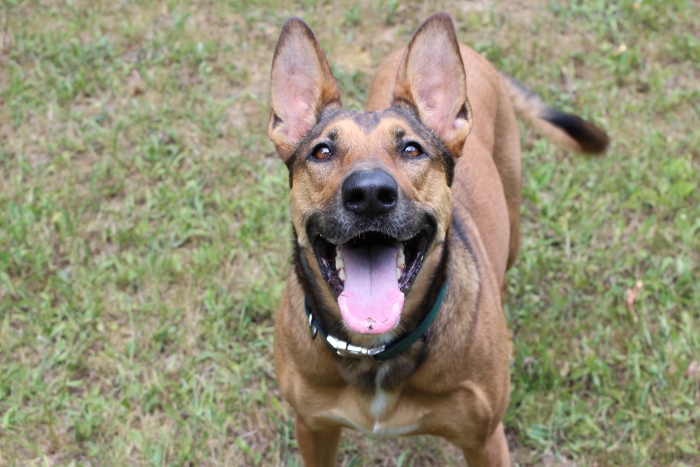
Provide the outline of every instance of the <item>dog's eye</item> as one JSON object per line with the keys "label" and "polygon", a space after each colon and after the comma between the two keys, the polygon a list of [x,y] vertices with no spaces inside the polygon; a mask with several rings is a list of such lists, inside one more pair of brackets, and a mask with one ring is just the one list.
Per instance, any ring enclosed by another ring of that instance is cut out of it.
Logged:
{"label": "dog's eye", "polygon": [[332,154],[331,149],[325,144],[320,144],[313,149],[312,154],[312,158],[319,160],[324,160],[329,158]]}
{"label": "dog's eye", "polygon": [[417,157],[423,154],[422,148],[416,143],[408,143],[404,148],[402,152],[402,155],[406,157],[413,158]]}

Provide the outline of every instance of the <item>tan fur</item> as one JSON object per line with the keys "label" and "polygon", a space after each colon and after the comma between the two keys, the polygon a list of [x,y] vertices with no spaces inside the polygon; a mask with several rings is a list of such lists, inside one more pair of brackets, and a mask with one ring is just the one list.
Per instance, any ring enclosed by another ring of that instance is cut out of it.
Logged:
{"label": "tan fur", "polygon": [[[457,44],[451,20],[444,12],[427,19],[406,48],[391,55],[381,66],[369,90],[366,113],[356,119],[350,114],[335,113],[302,139],[299,134],[320,123],[320,116],[337,105],[334,82],[326,74],[327,63],[313,34],[300,20],[288,20],[279,43],[299,44],[280,61],[293,56],[315,64],[306,73],[311,79],[290,84],[280,79],[286,68],[276,57],[273,62],[271,136],[283,160],[290,166],[292,218],[300,260],[309,266],[307,281],[324,284],[306,230],[308,221],[336,203],[342,181],[353,169],[380,168],[392,174],[406,198],[420,208],[433,212],[438,222],[436,238],[406,299],[401,319],[405,324],[426,311],[418,309],[435,278],[446,247],[449,251],[447,275],[449,286],[440,311],[428,332],[428,340],[420,339],[405,352],[385,362],[360,361],[353,365],[332,353],[322,339],[313,340],[308,336],[302,278],[291,269],[275,323],[275,369],[282,394],[296,411],[296,436],[306,467],[328,467],[336,465],[341,428],[353,428],[370,434],[391,436],[429,434],[444,437],[462,449],[470,467],[510,465],[508,448],[501,421],[508,404],[510,340],[502,307],[506,271],[516,260],[519,248],[519,214],[521,199],[521,170],[519,137],[511,94],[496,69],[472,49]],[[446,183],[446,169],[433,159],[410,162],[396,156],[392,136],[398,128],[423,145],[431,141],[413,133],[411,123],[391,112],[391,105],[412,107],[424,125],[441,139],[457,161],[451,190]],[[333,136],[337,157],[324,163],[309,162],[299,157]],[[328,286],[313,290],[314,300],[330,314],[324,318],[337,323],[342,318]],[[351,344],[371,347],[399,335],[402,329],[396,329],[387,336],[363,335],[347,331]],[[361,389],[353,378],[375,369],[377,382],[375,390]],[[381,386],[380,380],[403,368],[413,368],[408,376],[392,386]],[[305,107],[285,94],[290,86],[310,100]],[[298,108],[313,109],[298,119],[293,114]],[[443,74],[440,80],[431,82],[426,76],[431,73]],[[298,57],[299,50],[310,53],[313,57]],[[432,59],[437,53],[439,66],[435,69]]]}

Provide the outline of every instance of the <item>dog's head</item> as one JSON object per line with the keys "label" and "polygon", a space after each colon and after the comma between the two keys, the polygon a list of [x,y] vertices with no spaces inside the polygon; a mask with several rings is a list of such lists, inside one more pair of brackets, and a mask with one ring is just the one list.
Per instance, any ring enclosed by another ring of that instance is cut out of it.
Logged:
{"label": "dog's head", "polygon": [[338,303],[331,309],[350,331],[360,334],[389,334],[399,324],[405,302],[418,278],[433,273],[422,268],[444,241],[451,218],[451,192],[454,164],[471,129],[471,111],[467,100],[465,73],[453,24],[445,13],[432,16],[417,30],[403,55],[396,80],[391,108],[376,112],[354,112],[342,110],[337,86],[320,44],[307,24],[297,18],[291,18],[283,26],[272,64],[270,136],[290,173],[292,219],[299,258],[304,265],[302,280],[314,285],[314,291],[324,303]]}

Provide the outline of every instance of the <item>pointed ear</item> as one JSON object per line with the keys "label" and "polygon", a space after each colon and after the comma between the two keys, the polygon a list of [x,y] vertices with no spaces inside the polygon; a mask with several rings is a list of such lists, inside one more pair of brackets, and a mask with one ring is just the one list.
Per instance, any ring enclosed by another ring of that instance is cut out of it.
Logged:
{"label": "pointed ear", "polygon": [[404,54],[398,70],[392,105],[396,106],[407,105],[411,107],[425,126],[439,136],[456,158],[461,154],[462,147],[472,128],[472,117],[466,91],[466,77],[454,26],[448,13],[441,12],[431,16],[421,25],[412,38]]}
{"label": "pointed ear", "polygon": [[282,28],[273,59],[271,74],[271,113],[268,131],[269,136],[275,145],[279,156],[286,162],[293,153],[298,143],[317,122],[322,112],[329,107],[341,108],[340,97],[332,72],[319,43],[310,27],[301,19],[293,17],[286,21]]}

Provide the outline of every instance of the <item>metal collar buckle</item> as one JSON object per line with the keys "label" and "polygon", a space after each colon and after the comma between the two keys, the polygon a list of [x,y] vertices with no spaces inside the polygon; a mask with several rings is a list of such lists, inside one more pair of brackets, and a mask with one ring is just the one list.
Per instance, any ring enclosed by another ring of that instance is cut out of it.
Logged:
{"label": "metal collar buckle", "polygon": [[370,349],[353,345],[329,335],[328,335],[325,340],[331,347],[335,349],[338,355],[346,357],[369,357],[374,359],[374,356],[384,351],[387,346],[382,346]]}
{"label": "metal collar buckle", "polygon": [[313,317],[310,313],[308,316],[308,329],[311,340],[315,339],[318,333],[318,329],[317,328],[313,323]]}
{"label": "metal collar buckle", "polygon": [[[368,357],[374,359],[374,356],[384,351],[386,347],[385,345],[375,348],[366,348],[353,345],[329,335],[323,337],[326,342],[339,356],[348,357]],[[318,333],[318,327],[314,324],[313,315],[309,314],[308,317],[308,329],[311,339],[314,340]]]}

